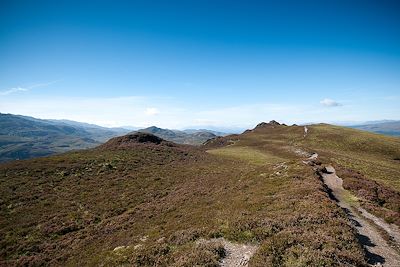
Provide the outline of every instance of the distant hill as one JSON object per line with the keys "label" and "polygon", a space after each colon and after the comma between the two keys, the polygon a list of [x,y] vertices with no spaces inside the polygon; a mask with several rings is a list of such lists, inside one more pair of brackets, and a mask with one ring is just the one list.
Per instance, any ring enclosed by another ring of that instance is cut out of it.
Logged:
{"label": "distant hill", "polygon": [[116,136],[116,134],[118,135],[122,135],[127,133],[132,129],[136,129],[138,128],[131,127],[131,129],[127,128],[120,127],[110,128],[100,126],[93,124],[86,123],[73,121],[71,120],[50,120],[48,121],[54,122],[58,124],[63,124],[74,127],[83,129],[84,130],[92,136],[90,137],[99,142],[105,142],[111,138]]}
{"label": "distant hill", "polygon": [[[44,120],[26,116],[0,113],[0,162],[3,162],[20,159],[26,159],[51,155],[72,150],[83,149],[95,147],[105,142],[114,137],[123,135],[138,129],[134,127],[110,128],[100,126],[93,124],[78,122],[70,120]],[[189,129],[181,131],[177,130],[164,129],[153,126],[138,131],[153,134],[168,141],[182,144],[199,145],[210,139],[220,136],[225,136],[225,133],[203,129]]]}
{"label": "distant hill", "polygon": [[228,133],[219,131],[212,130],[206,129],[186,129],[182,131],[188,134],[191,134],[195,133],[204,132],[211,133],[217,136],[224,136],[228,135]]}
{"label": "distant hill", "polygon": [[207,130],[186,130],[182,131],[178,130],[163,129],[155,126],[152,126],[147,128],[138,130],[138,132],[150,133],[155,135],[166,140],[181,144],[199,145],[210,139],[217,137],[219,133]]}
{"label": "distant hill", "polygon": [[381,122],[367,122],[366,124],[350,126],[350,128],[351,128],[372,132],[394,136],[400,136],[400,121],[385,121]]}
{"label": "distant hill", "polygon": [[206,131],[211,132],[219,136],[225,136],[231,134],[236,134],[241,133],[247,129],[246,127],[240,126],[223,126],[207,125],[203,125],[201,126],[188,126],[184,131],[189,133],[193,131]]}
{"label": "distant hill", "polygon": [[2,162],[19,159],[24,159],[50,155],[71,150],[94,147],[104,142],[113,137],[125,134],[130,131],[125,129],[120,129],[106,128],[95,125],[63,120],[43,120],[25,116],[9,114],[0,114],[0,162]]}

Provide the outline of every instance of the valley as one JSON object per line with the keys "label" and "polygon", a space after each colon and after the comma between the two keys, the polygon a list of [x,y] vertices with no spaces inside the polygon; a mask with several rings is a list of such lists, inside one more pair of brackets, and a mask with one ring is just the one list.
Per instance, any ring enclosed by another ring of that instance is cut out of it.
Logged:
{"label": "valley", "polygon": [[80,150],[95,147],[105,142],[112,137],[120,136],[132,132],[139,131],[153,134],[166,140],[181,144],[200,145],[206,141],[219,135],[226,135],[225,133],[202,129],[174,130],[158,128],[154,126],[141,129],[137,127],[117,128],[107,128],[92,124],[84,123],[68,120],[46,120],[25,116],[10,114],[4,114],[0,113],[0,163],[14,160],[18,160],[48,156],[74,150]]}

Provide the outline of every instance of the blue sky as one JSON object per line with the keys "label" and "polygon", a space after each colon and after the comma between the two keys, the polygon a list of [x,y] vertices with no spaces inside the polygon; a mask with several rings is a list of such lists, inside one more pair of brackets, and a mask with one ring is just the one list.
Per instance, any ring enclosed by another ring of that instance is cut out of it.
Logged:
{"label": "blue sky", "polygon": [[131,125],[136,126],[158,125],[162,127],[177,128],[211,126],[236,127],[250,127],[259,122],[275,119],[288,123],[361,121],[400,118],[400,1],[343,1],[218,1],[197,0],[189,1],[13,1],[2,0],[0,4],[0,112],[28,115],[42,118],[69,119],[109,126]]}

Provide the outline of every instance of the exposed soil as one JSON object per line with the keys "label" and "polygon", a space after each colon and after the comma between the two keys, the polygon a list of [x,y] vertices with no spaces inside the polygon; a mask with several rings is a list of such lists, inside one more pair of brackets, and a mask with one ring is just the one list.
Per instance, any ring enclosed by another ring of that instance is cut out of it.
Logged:
{"label": "exposed soil", "polygon": [[252,245],[237,244],[229,242],[225,240],[224,240],[223,244],[226,251],[226,255],[223,259],[221,263],[221,267],[229,267],[244,266],[248,266],[248,263],[251,257],[255,252],[257,249],[257,247]]}
{"label": "exposed soil", "polygon": [[372,221],[377,225],[385,230],[388,234],[394,241],[397,245],[398,246],[400,246],[400,230],[398,226],[394,224],[389,224],[387,223],[382,219],[370,213],[364,209],[360,207],[358,207],[358,211],[366,218]]}
{"label": "exposed soil", "polygon": [[[379,232],[378,227],[382,228],[399,246],[399,234],[398,229],[394,225],[390,225],[361,208],[352,207],[345,198],[346,191],[343,187],[343,180],[336,175],[335,169],[331,166],[327,166],[323,170],[321,174],[323,181],[330,191],[331,196],[346,213],[356,229],[358,233],[358,241],[364,246],[368,263],[374,266],[400,266],[400,256],[396,250],[388,244]],[[314,154],[307,159],[306,163],[316,160],[319,155]]]}
{"label": "exposed soil", "polygon": [[203,240],[200,242],[218,242],[222,244],[225,250],[225,254],[220,263],[220,267],[244,267],[248,266],[249,261],[252,256],[256,251],[258,247],[256,245],[244,244],[234,243],[227,240],[223,238],[217,238],[209,240]]}

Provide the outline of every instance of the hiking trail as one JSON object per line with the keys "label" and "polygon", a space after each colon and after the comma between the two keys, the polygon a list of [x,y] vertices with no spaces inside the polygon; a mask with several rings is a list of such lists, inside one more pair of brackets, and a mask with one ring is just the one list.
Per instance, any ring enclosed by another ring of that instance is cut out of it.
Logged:
{"label": "hiking trail", "polygon": [[[382,236],[378,229],[385,231],[391,238],[396,245],[400,247],[400,232],[397,226],[388,224],[383,220],[371,214],[361,207],[355,207],[349,204],[345,197],[347,192],[343,187],[343,180],[337,176],[336,172],[333,166],[329,165],[324,168],[321,175],[324,183],[330,190],[331,196],[346,213],[352,224],[358,232],[357,237],[360,243],[365,249],[368,262],[371,266],[385,266],[389,267],[400,266],[400,254],[392,247],[388,243]],[[314,153],[303,162],[309,164],[316,161],[318,157],[318,153]]]}

